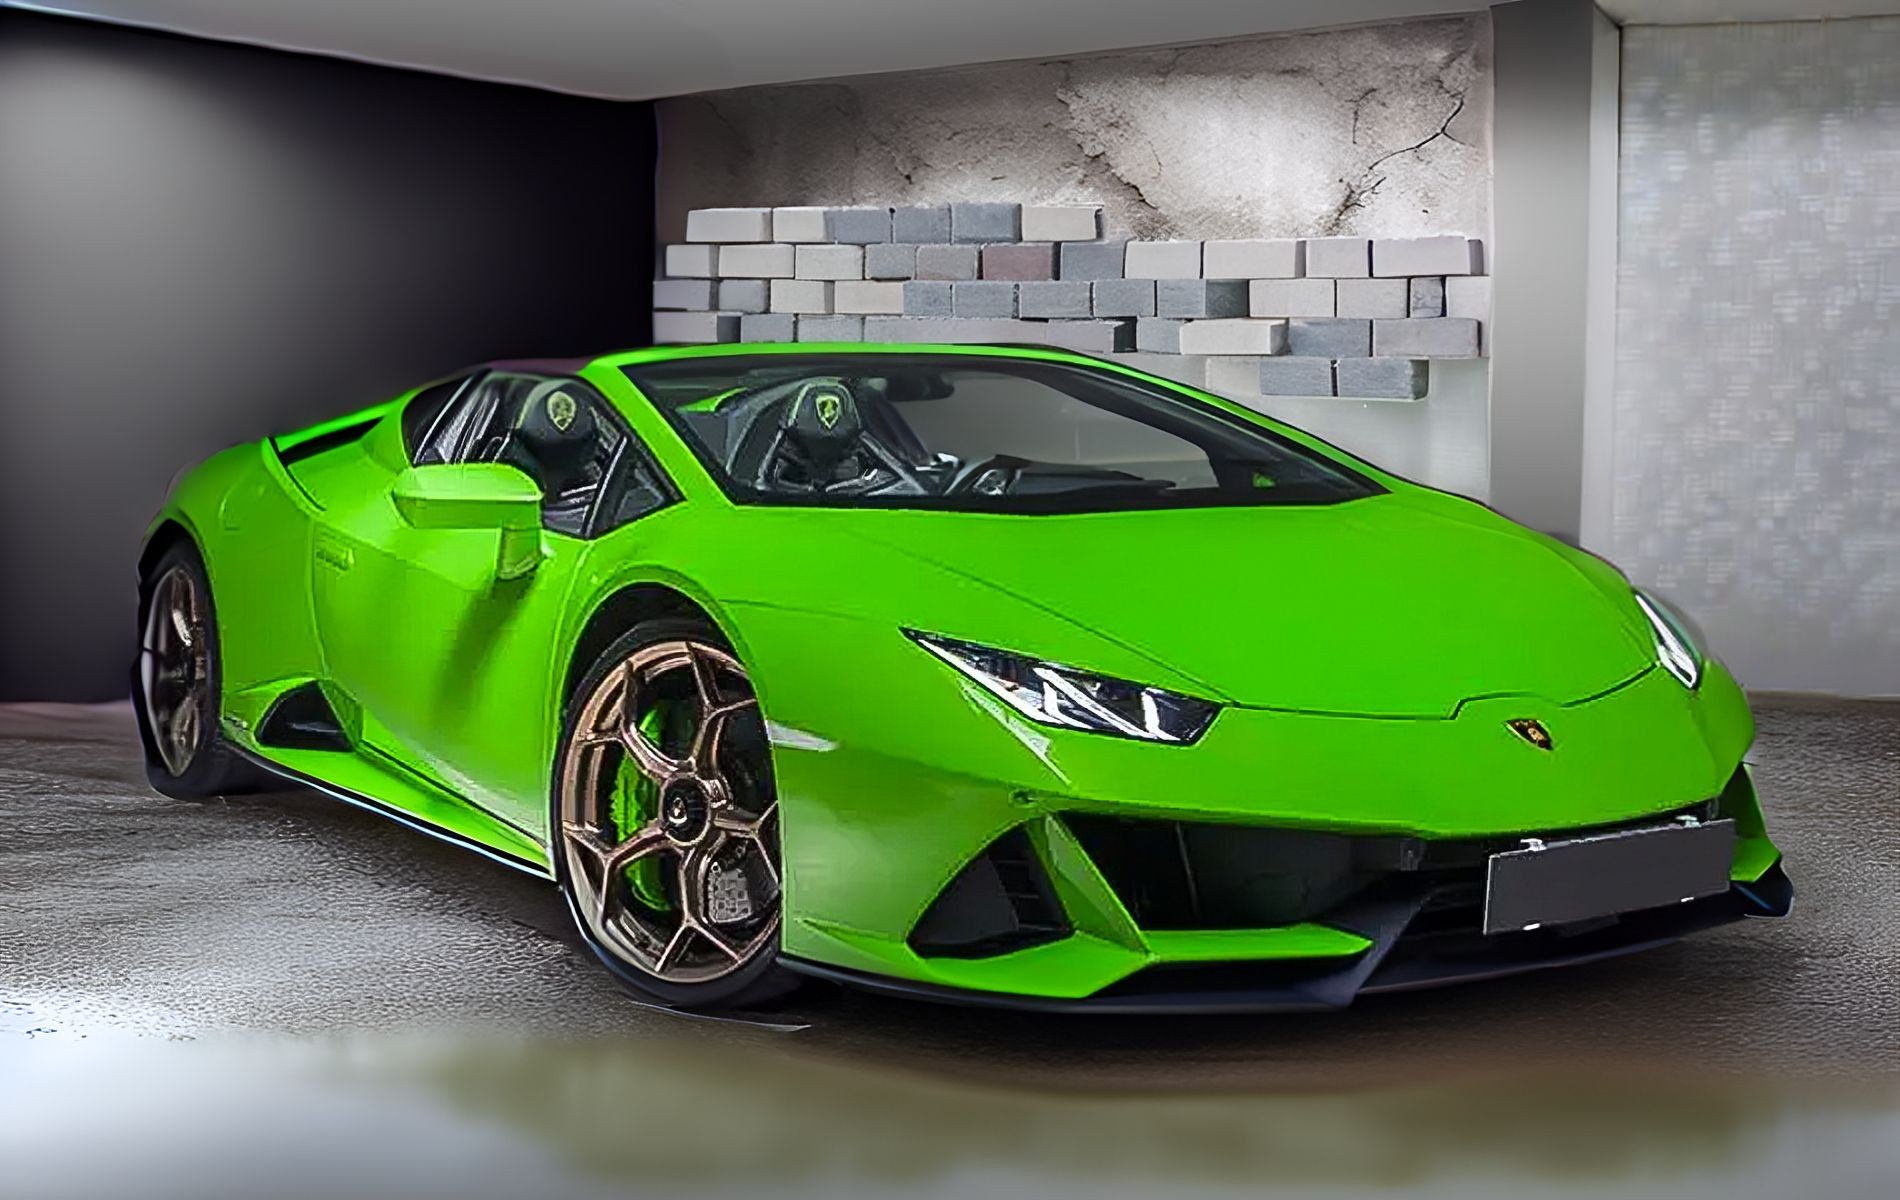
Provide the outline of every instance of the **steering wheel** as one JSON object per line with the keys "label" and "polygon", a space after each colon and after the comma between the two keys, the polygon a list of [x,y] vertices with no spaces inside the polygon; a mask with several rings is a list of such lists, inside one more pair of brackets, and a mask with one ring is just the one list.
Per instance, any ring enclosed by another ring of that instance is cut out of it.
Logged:
{"label": "steering wheel", "polygon": [[1002,496],[1011,494],[1021,477],[1026,460],[1010,455],[996,455],[964,465],[945,489],[945,495],[969,495]]}

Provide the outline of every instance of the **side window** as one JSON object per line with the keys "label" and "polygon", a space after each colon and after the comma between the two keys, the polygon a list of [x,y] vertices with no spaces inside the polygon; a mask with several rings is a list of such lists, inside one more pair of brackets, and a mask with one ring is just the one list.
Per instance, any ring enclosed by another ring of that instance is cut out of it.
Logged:
{"label": "side window", "polygon": [[493,374],[489,376],[469,406],[469,434],[462,442],[461,460],[503,462],[521,469],[539,484],[543,492],[543,521],[546,528],[576,536],[585,535],[589,516],[606,483],[626,437],[608,413],[605,403],[590,387],[573,379]]}
{"label": "side window", "polygon": [[405,407],[401,419],[404,444],[412,466],[446,462],[453,450],[459,418],[465,419],[469,404],[459,403],[471,390],[472,376],[464,376],[426,388],[411,399]]}
{"label": "side window", "polygon": [[620,453],[604,494],[595,526],[596,535],[618,528],[669,504],[674,498],[671,488],[637,441],[629,440]]}

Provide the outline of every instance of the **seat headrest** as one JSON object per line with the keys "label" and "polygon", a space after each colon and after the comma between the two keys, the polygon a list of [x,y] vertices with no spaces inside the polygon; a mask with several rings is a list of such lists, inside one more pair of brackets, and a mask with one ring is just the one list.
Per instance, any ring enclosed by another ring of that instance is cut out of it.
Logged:
{"label": "seat headrest", "polygon": [[590,406],[559,380],[541,384],[529,394],[509,439],[509,456],[536,478],[551,495],[565,486],[589,464],[598,450],[598,424]]}

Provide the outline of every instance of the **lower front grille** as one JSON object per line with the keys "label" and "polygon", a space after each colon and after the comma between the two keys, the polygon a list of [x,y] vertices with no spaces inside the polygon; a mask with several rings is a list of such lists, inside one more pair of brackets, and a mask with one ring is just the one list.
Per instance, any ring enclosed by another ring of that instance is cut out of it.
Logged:
{"label": "lower front grille", "polygon": [[1061,939],[1073,932],[1027,834],[1020,828],[1005,833],[962,869],[926,911],[909,936],[909,946],[922,956],[972,958],[989,957]]}

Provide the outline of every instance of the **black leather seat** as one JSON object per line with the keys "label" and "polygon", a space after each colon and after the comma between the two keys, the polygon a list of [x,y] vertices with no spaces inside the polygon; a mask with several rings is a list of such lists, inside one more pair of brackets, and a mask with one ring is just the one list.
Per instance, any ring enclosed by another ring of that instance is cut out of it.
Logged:
{"label": "black leather seat", "polygon": [[525,402],[496,459],[521,469],[541,486],[549,512],[578,502],[584,508],[600,478],[599,454],[601,442],[598,420],[590,405],[556,380],[533,389]]}

